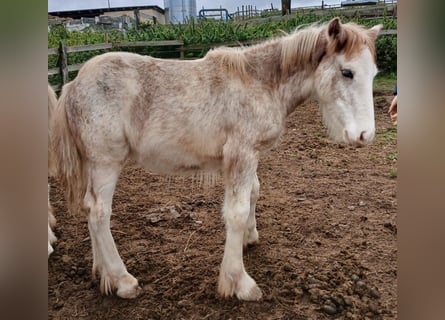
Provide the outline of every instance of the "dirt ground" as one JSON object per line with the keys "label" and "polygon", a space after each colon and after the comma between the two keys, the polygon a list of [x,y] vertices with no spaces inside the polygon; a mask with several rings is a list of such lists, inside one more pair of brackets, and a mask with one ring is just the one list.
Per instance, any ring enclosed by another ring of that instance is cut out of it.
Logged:
{"label": "dirt ground", "polygon": [[277,147],[262,158],[258,172],[261,188],[257,208],[257,220],[260,242],[244,251],[245,268],[264,292],[261,302],[240,302],[236,298],[222,299],[216,293],[218,273],[223,254],[224,227],[220,212],[224,192],[220,181],[214,187],[202,188],[193,179],[180,177],[168,179],[142,170],[130,163],[121,175],[114,198],[112,224],[112,232],[126,268],[138,279],[143,291],[137,299],[128,301],[112,296],[102,296],[99,291],[99,281],[91,278],[92,256],[86,218],[66,213],[62,192],[53,180],[51,196],[58,222],[55,232],[58,238],[55,249],[48,262],[48,319],[397,319],[396,177],[397,159],[397,130],[390,122],[387,112],[392,92],[376,92],[376,141],[363,149],[334,144],[327,139],[316,103],[310,103],[300,107],[288,120],[287,132]]}

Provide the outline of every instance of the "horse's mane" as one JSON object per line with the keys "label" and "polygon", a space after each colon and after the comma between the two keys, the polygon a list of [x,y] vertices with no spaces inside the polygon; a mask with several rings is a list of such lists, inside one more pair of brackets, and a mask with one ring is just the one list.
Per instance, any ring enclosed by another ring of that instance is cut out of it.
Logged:
{"label": "horse's mane", "polygon": [[247,58],[244,53],[244,46],[232,48],[228,47],[221,47],[214,49],[207,53],[206,58],[216,58],[224,70],[231,74],[235,74],[244,80],[248,79],[247,68],[249,62],[248,62]]}
{"label": "horse's mane", "polygon": [[[328,41],[328,23],[321,24],[316,23],[299,27],[293,32],[284,36],[274,38],[250,47],[242,47],[234,48],[222,47],[211,50],[205,58],[214,59],[229,73],[236,74],[242,79],[249,79],[248,73],[250,60],[246,57],[248,52],[258,52],[260,56],[273,56],[273,53],[266,54],[265,49],[269,46],[274,49],[274,53],[281,52],[278,56],[279,69],[282,76],[290,74],[296,70],[303,70],[309,68],[315,69],[324,55],[332,55],[336,53],[343,53],[348,59],[356,54],[366,45],[375,59],[375,45],[374,41],[368,34],[364,28],[354,23],[341,24],[341,33],[332,41]],[[264,63],[271,63],[271,60]]]}
{"label": "horse's mane", "polygon": [[320,55],[322,55],[324,50],[323,44],[319,42],[322,40],[321,26],[313,24],[308,26],[298,28],[292,33],[287,36],[282,38],[281,43],[281,62],[280,66],[283,74],[288,74],[291,70],[298,69],[303,69],[309,67],[316,67],[319,61],[314,61],[319,59],[313,59],[314,53],[319,46]]}

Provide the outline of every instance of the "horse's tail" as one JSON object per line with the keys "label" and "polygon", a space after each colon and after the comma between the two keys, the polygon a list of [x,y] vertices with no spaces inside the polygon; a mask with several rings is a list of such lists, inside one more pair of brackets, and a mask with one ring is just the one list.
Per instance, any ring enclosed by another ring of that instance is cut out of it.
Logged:
{"label": "horse's tail", "polygon": [[68,209],[73,213],[83,208],[83,199],[86,193],[87,183],[86,170],[84,160],[85,149],[77,130],[75,121],[68,121],[68,114],[66,109],[70,107],[69,88],[70,83],[63,87],[62,93],[58,101],[57,106],[52,114],[51,125],[50,146],[52,153],[56,170],[56,174],[61,184],[65,189],[65,193]]}
{"label": "horse's tail", "polygon": [[[54,91],[48,83],[48,125],[49,123],[48,130],[48,143],[50,143],[51,131],[50,121],[51,121],[53,114],[57,104],[57,99],[56,95]],[[49,176],[53,176],[56,174],[55,169],[56,171],[54,160],[55,162],[54,157],[52,153],[52,149],[50,146],[48,149],[48,172]]]}

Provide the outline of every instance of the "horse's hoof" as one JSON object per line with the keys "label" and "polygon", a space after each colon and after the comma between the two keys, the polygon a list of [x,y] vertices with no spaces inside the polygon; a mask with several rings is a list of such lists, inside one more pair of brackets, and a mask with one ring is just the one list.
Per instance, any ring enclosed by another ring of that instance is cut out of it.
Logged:
{"label": "horse's hoof", "polygon": [[255,228],[250,231],[246,231],[244,235],[243,243],[243,247],[246,248],[249,246],[252,246],[259,242],[259,236],[258,232],[256,228]]}
{"label": "horse's hoof", "polygon": [[122,289],[117,291],[117,296],[124,299],[133,299],[137,297],[140,293],[143,290],[138,286],[133,288],[127,289]]}
{"label": "horse's hoof", "polygon": [[249,301],[257,301],[261,300],[262,296],[262,293],[258,286],[257,286],[253,288],[248,292],[246,293],[241,293],[237,294],[237,298],[240,300]]}
{"label": "horse's hoof", "polygon": [[257,301],[261,299],[262,297],[262,293],[260,289],[256,283],[251,277],[246,274],[245,274],[239,282],[237,290],[236,295],[239,300],[252,301]]}
{"label": "horse's hoof", "polygon": [[118,284],[118,288],[116,292],[117,296],[124,299],[133,299],[137,297],[140,293],[142,290],[139,286],[136,278],[129,274],[128,274],[124,276],[126,277],[121,278]]}

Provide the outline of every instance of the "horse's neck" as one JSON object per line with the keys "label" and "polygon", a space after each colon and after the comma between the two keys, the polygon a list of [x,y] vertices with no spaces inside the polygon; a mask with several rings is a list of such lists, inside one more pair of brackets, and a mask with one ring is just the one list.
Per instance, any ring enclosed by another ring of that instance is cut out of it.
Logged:
{"label": "horse's neck", "polygon": [[298,106],[302,104],[312,96],[313,90],[314,82],[312,74],[306,71],[302,71],[297,73],[286,82],[281,85],[278,90],[278,94],[283,107],[286,109],[286,114],[288,115],[292,113]]}
{"label": "horse's neck", "polygon": [[294,111],[296,107],[311,97],[313,86],[313,70],[309,68],[296,69],[289,73],[287,71],[283,74],[282,65],[281,45],[279,41],[274,41],[257,46],[246,50],[246,56],[249,63],[249,74],[258,81],[262,82],[265,86],[270,88],[274,91],[282,105],[288,115]]}

